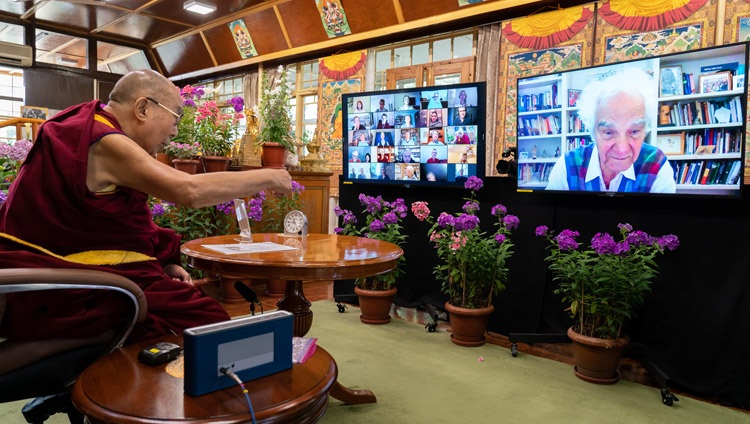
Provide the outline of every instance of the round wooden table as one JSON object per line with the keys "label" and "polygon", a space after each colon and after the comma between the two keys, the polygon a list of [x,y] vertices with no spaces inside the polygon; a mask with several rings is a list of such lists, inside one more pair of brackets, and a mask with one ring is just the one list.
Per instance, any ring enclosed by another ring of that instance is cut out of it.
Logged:
{"label": "round wooden table", "polygon": [[[73,393],[73,404],[92,423],[222,423],[246,423],[251,421],[248,404],[242,391],[238,385],[196,397],[185,395],[183,388],[183,379],[174,372],[182,369],[175,362],[152,367],[137,361],[138,351],[160,340],[180,344],[181,340],[173,336],[164,338],[136,343],[114,351],[87,368],[77,379]],[[257,423],[316,423],[324,414],[328,404],[328,393],[336,385],[337,367],[333,358],[318,345],[315,353],[303,364],[293,364],[293,368],[244,383],[251,399]]]}
{"label": "round wooden table", "polygon": [[225,276],[233,276],[239,278],[273,278],[287,280],[285,293],[277,304],[278,308],[294,314],[294,336],[303,337],[309,330],[312,324],[312,314],[309,301],[305,298],[303,290],[303,281],[312,281],[350,279],[381,274],[389,271],[395,268],[398,258],[403,255],[402,249],[389,242],[360,237],[325,234],[312,234],[303,237],[280,234],[253,234],[253,243],[267,242],[296,248],[292,250],[258,253],[222,253],[205,246],[241,244],[239,235],[228,235],[196,239],[184,243],[181,249],[191,267]]}

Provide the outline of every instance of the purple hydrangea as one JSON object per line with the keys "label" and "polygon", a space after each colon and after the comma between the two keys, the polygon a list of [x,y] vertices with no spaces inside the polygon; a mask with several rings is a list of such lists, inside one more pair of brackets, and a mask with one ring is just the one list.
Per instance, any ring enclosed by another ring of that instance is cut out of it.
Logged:
{"label": "purple hydrangea", "polygon": [[399,218],[398,217],[395,212],[392,211],[385,214],[384,214],[382,219],[384,224],[395,224],[397,223]]}
{"label": "purple hydrangea", "polygon": [[229,201],[219,204],[215,206],[217,210],[225,214],[225,215],[229,215],[233,213],[234,211],[233,201]]}
{"label": "purple hydrangea", "polygon": [[512,230],[518,228],[520,221],[518,217],[514,215],[507,215],[502,219],[503,223],[508,230]]}
{"label": "purple hydrangea", "polygon": [[360,204],[365,207],[366,212],[370,214],[376,214],[382,209],[383,205],[383,200],[381,196],[378,196],[377,198],[365,195],[366,194],[360,193],[359,198]]}
{"label": "purple hydrangea", "polygon": [[244,109],[244,99],[239,96],[231,98],[227,102],[233,106],[234,111],[238,113],[243,111]]}
{"label": "purple hydrangea", "polygon": [[555,238],[558,246],[561,251],[565,251],[574,250],[578,248],[579,244],[576,239],[580,234],[576,231],[565,229],[558,234]]}
{"label": "purple hydrangea", "polygon": [[292,193],[295,194],[301,194],[305,189],[305,187],[301,184],[296,181],[292,180]]}
{"label": "purple hydrangea", "polygon": [[[164,205],[161,203],[154,203],[151,208],[151,212],[152,216],[156,217],[164,215],[165,211]],[[4,203],[6,196],[5,192],[0,191],[0,198]],[[1,202],[0,202],[1,205],[3,203]]]}
{"label": "purple hydrangea", "polygon": [[607,233],[598,233],[591,239],[591,246],[593,250],[597,253],[601,255],[606,254],[617,254],[617,243],[611,235]]}
{"label": "purple hydrangea", "polygon": [[535,230],[536,237],[537,236],[546,236],[548,233],[548,227],[543,225],[539,225]]}
{"label": "purple hydrangea", "polygon": [[652,245],[655,241],[653,237],[646,233],[640,230],[628,233],[626,237],[626,241],[631,245],[635,247],[644,246],[648,246]]}
{"label": "purple hydrangea", "polygon": [[493,206],[491,210],[491,214],[494,216],[499,217],[503,216],[507,214],[507,209],[504,205],[500,204],[496,204],[498,205]]}
{"label": "purple hydrangea", "polygon": [[657,241],[658,245],[663,249],[674,250],[678,248],[680,244],[678,237],[674,235],[670,234],[669,235],[665,235],[658,238]]}
{"label": "purple hydrangea", "polygon": [[343,216],[343,222],[345,225],[356,224],[357,224],[358,221],[355,215],[350,211],[346,211],[346,212]]}
{"label": "purple hydrangea", "polygon": [[483,186],[483,181],[479,178],[475,176],[470,176],[467,180],[464,185],[464,188],[469,190],[476,191],[482,188]]}
{"label": "purple hydrangea", "polygon": [[464,214],[459,216],[454,219],[454,227],[455,231],[466,231],[471,230],[475,228],[479,225],[479,218],[474,215]]}
{"label": "purple hydrangea", "polygon": [[437,220],[439,227],[444,228],[455,225],[454,224],[454,217],[446,212],[442,212],[439,216]]}
{"label": "purple hydrangea", "polygon": [[463,206],[463,211],[468,214],[472,214],[475,213],[480,210],[480,206],[478,202],[472,200],[468,200]]}
{"label": "purple hydrangea", "polygon": [[622,232],[629,233],[633,231],[633,228],[631,224],[627,223],[621,223],[616,227]]}
{"label": "purple hydrangea", "polygon": [[495,239],[495,241],[499,244],[501,244],[505,242],[506,240],[506,236],[503,234],[496,234]]}
{"label": "purple hydrangea", "polygon": [[378,232],[382,231],[385,227],[384,223],[380,220],[376,219],[370,223],[370,227],[369,227],[372,232]]}

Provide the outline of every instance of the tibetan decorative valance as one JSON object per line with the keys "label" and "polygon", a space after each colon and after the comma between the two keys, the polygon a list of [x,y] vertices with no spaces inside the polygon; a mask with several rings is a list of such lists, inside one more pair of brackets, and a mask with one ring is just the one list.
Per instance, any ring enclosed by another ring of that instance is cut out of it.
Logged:
{"label": "tibetan decorative valance", "polygon": [[614,0],[602,3],[599,7],[598,12],[605,21],[618,28],[626,30],[651,31],[665,28],[677,22],[684,20],[706,4],[708,0]]}
{"label": "tibetan decorative valance", "polygon": [[593,16],[593,11],[586,6],[578,6],[529,16],[512,20],[501,30],[507,40],[520,47],[531,49],[546,49],[568,41],[584,28]]}

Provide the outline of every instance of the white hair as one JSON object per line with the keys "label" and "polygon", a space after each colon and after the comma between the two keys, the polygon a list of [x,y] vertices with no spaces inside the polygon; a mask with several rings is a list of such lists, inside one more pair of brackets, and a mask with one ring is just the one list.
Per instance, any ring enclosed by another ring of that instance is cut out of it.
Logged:
{"label": "white hair", "polygon": [[604,79],[592,82],[585,86],[577,104],[579,109],[578,114],[586,128],[595,138],[596,113],[601,104],[615,96],[623,93],[631,95],[639,95],[644,99],[646,131],[650,130],[652,121],[657,115],[657,83],[653,77],[643,69],[637,68],[628,68]]}

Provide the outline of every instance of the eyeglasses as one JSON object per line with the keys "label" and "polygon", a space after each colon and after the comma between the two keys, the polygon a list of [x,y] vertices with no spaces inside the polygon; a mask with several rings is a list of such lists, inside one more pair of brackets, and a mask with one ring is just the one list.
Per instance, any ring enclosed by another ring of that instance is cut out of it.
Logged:
{"label": "eyeglasses", "polygon": [[178,114],[154,99],[149,97],[144,97],[148,100],[154,103],[167,111],[178,119],[178,121],[182,119],[182,113]]}

